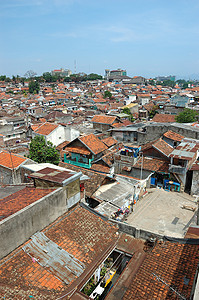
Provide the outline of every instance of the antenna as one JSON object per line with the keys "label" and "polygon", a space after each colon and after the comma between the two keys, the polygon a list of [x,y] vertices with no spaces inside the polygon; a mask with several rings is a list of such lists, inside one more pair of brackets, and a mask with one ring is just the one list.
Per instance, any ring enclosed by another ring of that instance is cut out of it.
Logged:
{"label": "antenna", "polygon": [[154,273],[151,274],[155,277],[156,277],[156,279],[164,284],[178,296],[183,300],[186,300],[186,297],[185,297],[181,294],[175,289],[170,285],[167,283],[159,276]]}
{"label": "antenna", "polygon": [[76,60],[74,60],[74,74],[76,74]]}

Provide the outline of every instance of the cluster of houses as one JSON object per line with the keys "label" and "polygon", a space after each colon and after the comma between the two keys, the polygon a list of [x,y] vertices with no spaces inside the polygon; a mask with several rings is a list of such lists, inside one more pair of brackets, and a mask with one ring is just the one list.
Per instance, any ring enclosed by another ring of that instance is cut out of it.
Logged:
{"label": "cluster of houses", "polygon": [[[185,124],[176,123],[175,116],[187,107],[199,112],[199,86],[195,85],[183,90],[178,84],[174,88],[158,85],[150,85],[150,81],[137,76],[131,79],[124,76],[120,81],[117,73],[117,79],[75,83],[41,83],[39,94],[33,95],[29,94],[27,84],[0,82],[0,220],[0,295],[6,299],[14,298],[25,299],[31,297],[39,299],[164,299],[182,297],[182,299],[197,299],[198,287],[198,227],[191,224],[181,240],[173,239],[146,231],[139,230],[127,224],[127,216],[134,214],[147,194],[156,188],[168,192],[168,202],[170,193],[199,197],[199,123]],[[39,163],[28,158],[30,142],[36,136],[41,136],[55,146],[60,155],[60,161],[58,166],[48,163]],[[109,91],[112,97],[105,97],[105,91]],[[110,79],[114,75],[107,73]]]}

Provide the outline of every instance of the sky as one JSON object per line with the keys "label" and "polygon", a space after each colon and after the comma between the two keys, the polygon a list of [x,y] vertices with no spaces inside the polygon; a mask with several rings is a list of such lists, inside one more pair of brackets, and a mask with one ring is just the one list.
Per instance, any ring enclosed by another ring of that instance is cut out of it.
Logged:
{"label": "sky", "polygon": [[129,76],[136,76],[140,75],[148,78],[160,75],[175,75],[181,78],[192,76],[199,78],[199,0],[28,0],[0,0],[0,74],[9,76],[16,75],[23,76],[28,70],[32,70],[39,75],[60,68],[69,69],[74,73],[76,64],[76,72],[95,73],[103,75],[105,69],[113,70],[119,68],[126,69]]}

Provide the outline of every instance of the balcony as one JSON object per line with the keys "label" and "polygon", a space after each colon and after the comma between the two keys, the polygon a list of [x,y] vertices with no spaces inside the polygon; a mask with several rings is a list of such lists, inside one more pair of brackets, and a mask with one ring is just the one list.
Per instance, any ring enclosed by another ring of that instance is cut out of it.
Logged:
{"label": "balcony", "polygon": [[65,153],[64,155],[64,162],[72,165],[81,167],[85,168],[90,169],[92,165],[91,163],[93,160],[94,159],[90,159],[89,158],[88,163],[78,162],[80,161],[69,159],[66,155]]}
{"label": "balcony", "polygon": [[170,172],[182,175],[185,174],[186,170],[186,167],[185,167],[178,165],[171,165],[170,163],[169,168],[169,172]]}

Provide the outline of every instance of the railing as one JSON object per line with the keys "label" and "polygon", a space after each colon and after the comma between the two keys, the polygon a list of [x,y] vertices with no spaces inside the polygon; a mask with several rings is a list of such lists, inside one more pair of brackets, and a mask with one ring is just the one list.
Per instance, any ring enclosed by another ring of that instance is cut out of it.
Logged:
{"label": "railing", "polygon": [[91,161],[90,159],[88,164],[84,163],[82,163],[68,159],[64,156],[64,161],[65,163],[69,163],[69,164],[85,168],[89,168],[87,169],[91,168]]}

